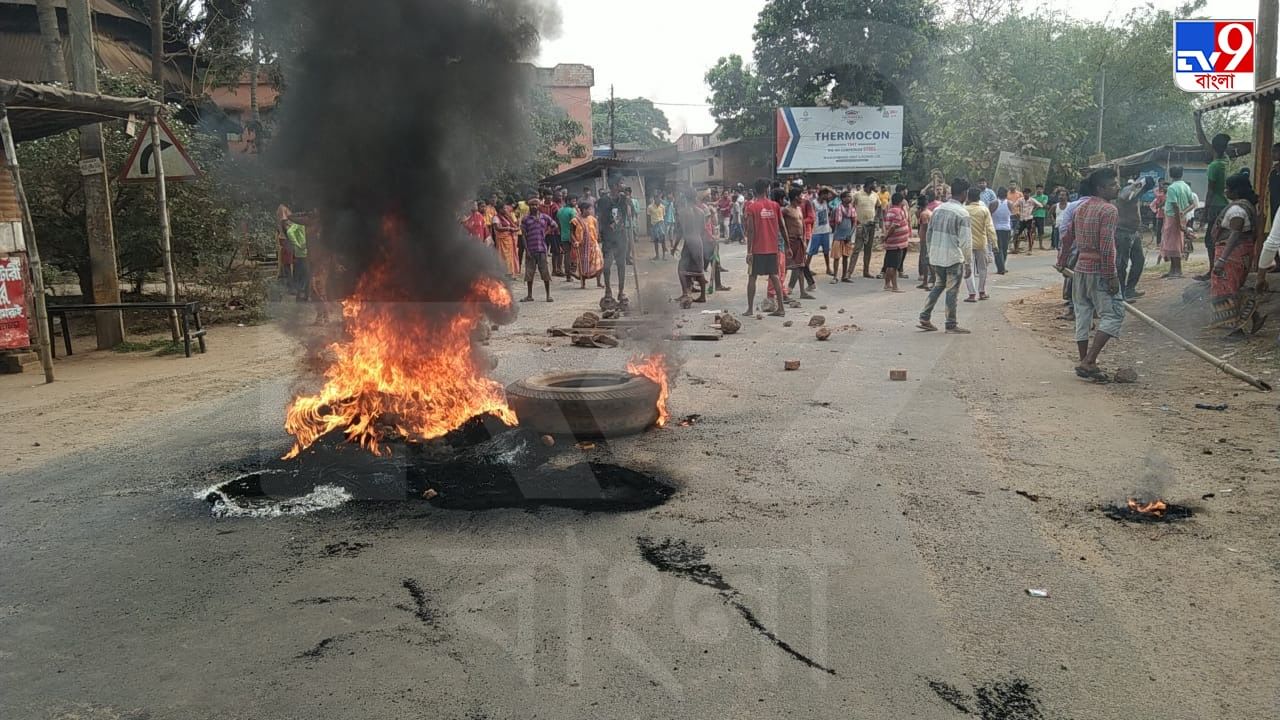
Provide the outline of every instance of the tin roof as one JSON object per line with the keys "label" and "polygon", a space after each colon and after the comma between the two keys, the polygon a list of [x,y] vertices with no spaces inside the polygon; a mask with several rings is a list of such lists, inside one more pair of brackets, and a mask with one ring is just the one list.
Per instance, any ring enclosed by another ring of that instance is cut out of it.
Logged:
{"label": "tin roof", "polygon": [[[131,20],[149,25],[147,18],[124,3],[117,0],[90,0],[90,8],[93,13]],[[1,0],[0,5],[22,5],[34,7],[37,0]],[[66,10],[66,0],[53,0],[53,5],[57,8]]]}
{"label": "tin roof", "polygon": [[1253,93],[1238,93],[1217,98],[1208,102],[1196,111],[1198,114],[1254,102],[1260,100],[1273,100],[1280,99],[1280,77],[1262,82]]}

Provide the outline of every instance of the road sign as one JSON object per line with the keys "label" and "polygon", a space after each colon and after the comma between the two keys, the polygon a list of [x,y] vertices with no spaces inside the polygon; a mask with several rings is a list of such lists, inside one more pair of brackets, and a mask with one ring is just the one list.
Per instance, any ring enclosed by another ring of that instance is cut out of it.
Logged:
{"label": "road sign", "polygon": [[[181,181],[200,177],[202,173],[164,122],[160,121],[160,141],[166,181]],[[120,181],[127,183],[155,182],[156,177],[156,158],[149,124],[145,132],[141,133],[125,164],[120,176]]]}
{"label": "road sign", "polygon": [[1200,21],[1176,20],[1174,32],[1174,77],[1177,87],[1189,92],[1200,93],[1231,92],[1251,92],[1255,90],[1255,20],[1214,20]]}

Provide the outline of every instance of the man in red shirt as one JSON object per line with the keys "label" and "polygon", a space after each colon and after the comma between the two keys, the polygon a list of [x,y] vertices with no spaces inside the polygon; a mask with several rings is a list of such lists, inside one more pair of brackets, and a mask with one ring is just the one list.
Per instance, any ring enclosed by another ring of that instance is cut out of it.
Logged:
{"label": "man in red shirt", "polygon": [[721,191],[717,204],[718,220],[718,226],[717,228],[720,238],[727,238],[728,235],[727,230],[733,202],[732,194],[728,189]]}
{"label": "man in red shirt", "polygon": [[[744,212],[744,225],[749,251],[749,278],[747,286],[748,315],[755,313],[756,276],[765,275],[777,298],[784,298],[784,292],[779,273],[778,255],[780,250],[780,238],[784,237],[780,205],[768,198],[769,181],[765,179],[758,179],[754,185],[756,197],[745,205]],[[776,310],[769,315],[780,317],[785,316],[785,304],[778,301]]]}

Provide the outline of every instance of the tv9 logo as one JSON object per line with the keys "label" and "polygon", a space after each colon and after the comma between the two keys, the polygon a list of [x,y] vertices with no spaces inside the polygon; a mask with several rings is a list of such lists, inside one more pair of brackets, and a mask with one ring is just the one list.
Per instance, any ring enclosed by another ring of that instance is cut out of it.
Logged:
{"label": "tv9 logo", "polygon": [[1174,35],[1174,77],[1176,86],[1186,91],[1199,93],[1218,92],[1252,92],[1255,88],[1254,62],[1255,38],[1255,20],[1180,20],[1175,22]]}

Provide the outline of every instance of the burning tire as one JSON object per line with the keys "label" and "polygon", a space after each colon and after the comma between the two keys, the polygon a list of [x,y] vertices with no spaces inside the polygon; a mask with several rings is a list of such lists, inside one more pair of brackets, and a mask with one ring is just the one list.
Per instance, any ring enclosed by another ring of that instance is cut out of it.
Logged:
{"label": "burning tire", "polygon": [[518,417],[520,427],[539,433],[598,438],[637,434],[655,423],[658,418],[659,386],[646,378],[619,372],[590,370],[539,375],[513,383],[507,389],[508,402]]}

